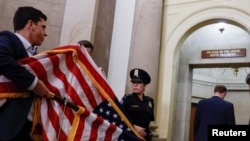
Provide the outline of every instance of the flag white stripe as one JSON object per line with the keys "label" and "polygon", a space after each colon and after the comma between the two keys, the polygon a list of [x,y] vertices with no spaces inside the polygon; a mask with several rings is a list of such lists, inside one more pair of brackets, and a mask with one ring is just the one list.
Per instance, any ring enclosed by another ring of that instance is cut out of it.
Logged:
{"label": "flag white stripe", "polygon": [[83,141],[88,141],[91,134],[92,125],[96,118],[96,117],[97,116],[93,115],[90,114],[84,121],[84,126],[83,135],[81,139]]}
{"label": "flag white stripe", "polygon": [[[46,137],[47,137],[49,141],[55,141],[57,140],[56,136],[56,132],[57,133],[51,123],[47,114],[44,113],[48,113],[48,105],[46,104],[43,104],[41,106],[41,114],[42,112],[41,116],[42,122],[44,127],[46,127]],[[46,103],[46,100],[44,99],[42,99],[43,103],[44,103],[45,100],[45,103]]]}

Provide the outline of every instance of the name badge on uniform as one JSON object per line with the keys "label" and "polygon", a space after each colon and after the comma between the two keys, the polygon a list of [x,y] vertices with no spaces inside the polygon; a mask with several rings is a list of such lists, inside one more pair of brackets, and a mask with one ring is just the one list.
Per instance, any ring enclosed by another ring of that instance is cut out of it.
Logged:
{"label": "name badge on uniform", "polygon": [[131,107],[135,108],[139,107],[139,105],[131,105]]}

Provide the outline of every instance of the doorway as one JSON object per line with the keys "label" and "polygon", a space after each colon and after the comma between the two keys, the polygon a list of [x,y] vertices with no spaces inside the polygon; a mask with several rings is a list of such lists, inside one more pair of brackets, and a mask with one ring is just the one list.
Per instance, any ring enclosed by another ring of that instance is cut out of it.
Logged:
{"label": "doorway", "polygon": [[[245,108],[250,106],[250,100],[249,87],[247,83],[246,85],[246,77],[250,72],[250,67],[247,65],[250,63],[238,63],[237,65],[235,64],[230,64],[231,67],[224,67],[228,65],[224,64],[219,66],[225,66],[218,68],[214,68],[210,66],[212,68],[193,68],[192,89],[192,95],[190,115],[189,139],[189,141],[193,141],[194,137],[193,129],[194,117],[194,116],[196,109],[197,104],[200,100],[208,98],[212,96],[213,96],[213,89],[215,85],[220,84],[225,85],[228,89],[227,95],[225,98],[225,100],[232,102],[234,105],[236,124],[249,124],[250,112],[250,110],[247,108]],[[192,65],[190,66],[194,66],[198,67],[196,65]],[[214,65],[212,66],[216,66],[218,65]],[[241,64],[241,66],[238,65]]]}

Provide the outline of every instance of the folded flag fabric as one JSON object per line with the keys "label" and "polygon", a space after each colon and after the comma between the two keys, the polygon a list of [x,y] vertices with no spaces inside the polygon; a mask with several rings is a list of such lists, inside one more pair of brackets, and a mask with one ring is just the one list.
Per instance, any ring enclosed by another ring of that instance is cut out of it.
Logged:
{"label": "folded flag fabric", "polygon": [[[43,98],[41,102],[41,106],[40,110],[42,125],[43,141],[67,141],[65,140],[74,141],[137,141],[144,140],[136,132],[127,116],[126,115],[116,96],[103,75],[103,74],[83,47],[75,45],[68,45],[66,46],[62,46],[37,54],[37,55],[20,60],[21,64],[45,83],[52,93],[65,99],[65,104],[59,103],[57,101]],[[66,101],[73,103],[79,107],[79,111],[75,111],[66,105]],[[6,90],[0,89],[1,93]]]}

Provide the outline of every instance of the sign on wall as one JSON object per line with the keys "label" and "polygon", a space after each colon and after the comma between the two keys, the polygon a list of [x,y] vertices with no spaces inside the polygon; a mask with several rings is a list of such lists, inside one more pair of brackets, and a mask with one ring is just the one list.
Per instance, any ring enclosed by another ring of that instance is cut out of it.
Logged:
{"label": "sign on wall", "polygon": [[241,57],[245,57],[246,55],[246,48],[239,48],[237,49],[226,49],[210,50],[202,50],[201,57],[204,58],[226,58]]}

